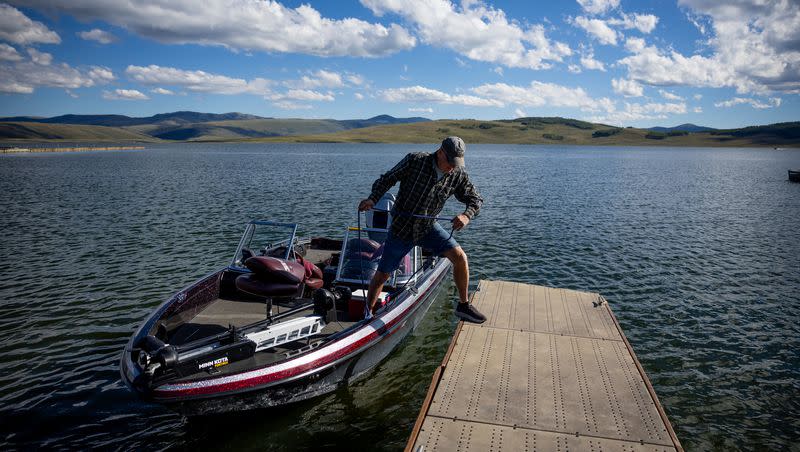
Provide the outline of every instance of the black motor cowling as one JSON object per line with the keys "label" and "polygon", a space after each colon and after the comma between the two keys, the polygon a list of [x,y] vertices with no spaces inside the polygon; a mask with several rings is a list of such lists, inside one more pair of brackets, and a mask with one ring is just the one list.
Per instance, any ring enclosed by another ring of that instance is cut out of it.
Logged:
{"label": "black motor cowling", "polygon": [[352,295],[351,290],[346,287],[336,287],[331,290],[327,290],[322,288],[315,290],[312,295],[314,303],[314,313],[324,317],[329,310],[338,308],[343,304],[345,307]]}

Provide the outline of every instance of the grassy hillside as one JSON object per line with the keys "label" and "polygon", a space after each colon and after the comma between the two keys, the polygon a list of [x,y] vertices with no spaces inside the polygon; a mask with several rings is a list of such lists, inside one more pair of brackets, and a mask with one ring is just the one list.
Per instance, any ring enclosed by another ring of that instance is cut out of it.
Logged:
{"label": "grassy hillside", "polygon": [[182,141],[265,141],[288,142],[338,142],[435,143],[450,135],[459,135],[469,143],[658,146],[741,146],[800,147],[800,122],[784,123],[727,130],[716,130],[691,133],[680,131],[663,132],[632,128],[621,128],[571,119],[557,118],[520,118],[512,120],[443,120],[384,125],[362,128],[351,128],[347,121],[291,119],[252,119],[230,120],[178,125],[168,121],[157,124],[136,125],[122,128],[97,126],[12,122],[0,122],[0,137],[10,139],[95,141],[156,141],[160,139]]}
{"label": "grassy hillside", "polygon": [[662,133],[641,129],[615,127],[562,118],[521,118],[513,120],[485,121],[473,120],[442,120],[419,123],[382,126],[350,130],[335,133],[301,136],[264,138],[256,141],[327,142],[436,143],[445,136],[458,135],[469,143],[594,145],[675,146],[800,146],[800,140],[793,135],[800,132],[800,123],[786,123],[779,128],[772,126],[755,127],[758,132],[752,131],[746,135],[739,132],[745,129],[696,133],[686,133],[680,132]]}
{"label": "grassy hillside", "polygon": [[144,142],[160,141],[148,135],[121,128],[101,126],[34,123],[22,122],[0,122],[0,137],[5,139],[44,140],[94,141],[125,142],[137,141]]}

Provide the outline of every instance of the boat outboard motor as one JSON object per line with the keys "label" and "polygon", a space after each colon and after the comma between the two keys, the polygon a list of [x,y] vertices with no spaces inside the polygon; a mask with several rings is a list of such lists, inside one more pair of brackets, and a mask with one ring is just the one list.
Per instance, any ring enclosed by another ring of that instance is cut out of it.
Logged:
{"label": "boat outboard motor", "polygon": [[134,383],[149,387],[156,372],[160,369],[167,369],[175,365],[178,360],[178,353],[174,346],[166,344],[154,336],[148,335],[138,341],[135,345],[133,357],[142,370],[142,372]]}

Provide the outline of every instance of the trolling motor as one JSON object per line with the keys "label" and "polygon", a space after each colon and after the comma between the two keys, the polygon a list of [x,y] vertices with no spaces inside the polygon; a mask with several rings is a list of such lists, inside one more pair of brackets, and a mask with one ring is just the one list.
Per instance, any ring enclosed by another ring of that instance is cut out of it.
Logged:
{"label": "trolling motor", "polygon": [[327,319],[327,312],[332,309],[335,310],[339,307],[346,306],[352,296],[352,291],[347,287],[339,286],[328,290],[323,288],[317,289],[313,292],[312,296],[314,303],[314,314]]}

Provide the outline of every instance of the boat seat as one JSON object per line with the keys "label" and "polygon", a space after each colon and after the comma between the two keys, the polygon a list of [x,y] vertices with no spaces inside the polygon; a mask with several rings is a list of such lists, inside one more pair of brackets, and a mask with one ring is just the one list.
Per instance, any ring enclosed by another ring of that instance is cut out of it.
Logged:
{"label": "boat seat", "polygon": [[297,294],[300,287],[299,283],[294,284],[268,281],[258,277],[255,273],[239,275],[235,281],[236,288],[242,292],[260,297],[267,297],[290,296]]}
{"label": "boat seat", "polygon": [[242,275],[236,278],[235,284],[238,289],[246,293],[262,297],[290,296],[299,294],[302,284],[313,290],[323,287],[323,273],[317,266],[299,256],[297,262],[266,256],[255,256],[246,260],[245,265],[253,273]]}

